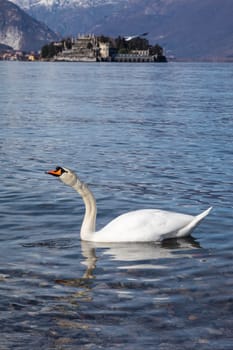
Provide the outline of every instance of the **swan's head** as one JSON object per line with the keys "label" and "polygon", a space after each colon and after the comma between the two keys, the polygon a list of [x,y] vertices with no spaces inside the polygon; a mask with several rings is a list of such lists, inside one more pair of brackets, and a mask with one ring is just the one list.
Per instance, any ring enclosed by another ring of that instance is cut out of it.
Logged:
{"label": "swan's head", "polygon": [[58,167],[54,170],[51,170],[47,172],[49,174],[59,178],[63,183],[70,186],[74,186],[77,182],[77,175],[71,170],[67,168],[63,167]]}

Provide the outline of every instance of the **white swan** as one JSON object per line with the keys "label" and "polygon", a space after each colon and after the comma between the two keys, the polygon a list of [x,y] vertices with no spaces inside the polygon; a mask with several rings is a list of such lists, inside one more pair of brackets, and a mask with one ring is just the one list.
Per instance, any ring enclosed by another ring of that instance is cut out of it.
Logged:
{"label": "white swan", "polygon": [[192,231],[208,214],[212,208],[211,207],[197,216],[188,215],[179,213],[155,209],[145,209],[128,212],[116,218],[99,231],[96,231],[96,217],[97,211],[95,198],[86,184],[80,181],[80,180],[74,172],[64,167],[57,167],[56,170],[50,170],[47,173],[57,177],[64,183],[75,189],[81,196],[85,205],[85,213],[80,232],[81,239],[85,241],[100,242],[144,242],[161,241],[165,239],[188,236]]}

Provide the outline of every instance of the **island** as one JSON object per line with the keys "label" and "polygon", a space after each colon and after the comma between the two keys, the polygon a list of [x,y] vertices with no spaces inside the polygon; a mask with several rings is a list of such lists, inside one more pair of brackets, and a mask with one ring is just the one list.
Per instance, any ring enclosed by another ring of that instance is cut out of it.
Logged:
{"label": "island", "polygon": [[81,35],[81,34],[74,38],[67,38],[57,42],[53,42],[42,47],[41,52],[41,60],[73,62],[168,62],[163,52],[163,48],[157,44],[153,46],[149,44],[149,42],[146,38],[134,37],[130,40],[124,37],[118,36],[117,38],[113,38],[101,35],[100,37],[93,34]]}

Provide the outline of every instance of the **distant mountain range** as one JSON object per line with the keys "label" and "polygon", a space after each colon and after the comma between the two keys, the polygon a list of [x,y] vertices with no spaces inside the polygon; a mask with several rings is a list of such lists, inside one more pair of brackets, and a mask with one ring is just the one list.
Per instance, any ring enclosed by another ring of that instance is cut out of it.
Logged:
{"label": "distant mountain range", "polygon": [[229,59],[233,60],[233,22],[232,18],[233,10],[233,0],[12,0],[31,16],[44,23],[62,36],[75,36],[79,33],[88,33],[101,34],[115,37],[119,35],[133,35],[138,33],[149,32],[148,39],[153,44],[157,43],[163,47],[167,56],[173,56],[179,59],[192,59],[196,60],[207,59],[212,60],[225,59]]}
{"label": "distant mountain range", "polygon": [[58,39],[58,36],[44,24],[34,19],[14,4],[6,0],[0,0],[0,50],[12,48],[16,50],[23,50],[28,51],[35,50],[39,50],[44,44]]}
{"label": "distant mountain range", "polygon": [[33,7],[46,7],[51,9],[54,8],[70,8],[74,7],[87,8],[99,7],[107,5],[116,5],[121,3],[123,4],[127,2],[127,0],[20,0],[16,1],[13,2],[17,2],[19,6],[26,9],[29,9]]}

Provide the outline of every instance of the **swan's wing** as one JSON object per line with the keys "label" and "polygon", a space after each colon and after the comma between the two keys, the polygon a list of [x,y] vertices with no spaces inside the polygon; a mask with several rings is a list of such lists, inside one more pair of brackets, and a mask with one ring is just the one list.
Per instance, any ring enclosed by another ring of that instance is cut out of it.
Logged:
{"label": "swan's wing", "polygon": [[129,212],[118,217],[105,226],[102,230],[96,232],[93,236],[93,241],[106,242],[129,242],[156,241],[168,238],[175,237],[176,233],[191,222],[194,217],[190,215],[176,213],[167,211],[152,209],[146,209],[144,210],[140,210]]}

